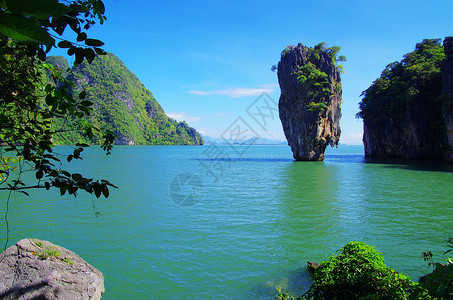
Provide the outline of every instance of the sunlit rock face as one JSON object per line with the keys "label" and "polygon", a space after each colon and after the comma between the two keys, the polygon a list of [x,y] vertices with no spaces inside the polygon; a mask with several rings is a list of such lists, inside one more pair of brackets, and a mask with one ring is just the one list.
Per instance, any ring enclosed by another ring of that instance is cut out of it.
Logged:
{"label": "sunlit rock face", "polygon": [[[281,59],[278,65],[278,78],[281,91],[279,102],[279,114],[288,143],[292,150],[294,159],[301,161],[319,161],[324,159],[324,153],[327,145],[337,146],[341,133],[340,126],[342,93],[339,72],[329,53],[325,51],[317,51],[315,55],[315,49],[299,44],[297,46],[285,49],[282,53]],[[316,92],[316,88],[309,84],[303,84],[300,80],[300,69],[308,63],[314,65],[316,69],[326,74],[328,83],[326,88],[325,97],[319,97]]]}
{"label": "sunlit rock face", "polygon": [[22,239],[14,245],[8,248],[0,254],[0,291],[1,299],[86,299],[99,300],[105,292],[104,283],[104,275],[73,252],[60,246],[52,244],[51,242],[34,239]]}

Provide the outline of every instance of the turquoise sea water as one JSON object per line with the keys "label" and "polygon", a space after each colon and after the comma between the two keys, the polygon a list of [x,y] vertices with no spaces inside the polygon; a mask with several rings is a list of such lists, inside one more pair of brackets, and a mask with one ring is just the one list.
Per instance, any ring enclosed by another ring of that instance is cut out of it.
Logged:
{"label": "turquoise sea water", "polygon": [[[288,146],[224,146],[195,147],[185,146],[117,146],[108,158],[97,148],[86,149],[83,162],[72,163],[74,170],[80,170],[89,176],[106,178],[118,186],[108,199],[99,199],[86,195],[60,197],[58,192],[33,191],[29,197],[13,196],[10,206],[10,246],[25,236],[44,239],[71,249],[104,273],[106,289],[103,299],[271,299],[276,293],[275,287],[280,286],[297,294],[310,286],[310,279],[305,266],[306,260],[321,261],[351,240],[360,240],[373,245],[384,254],[387,265],[416,279],[429,271],[421,256],[422,251],[434,251],[437,260],[444,259],[445,240],[453,234],[453,166],[436,162],[384,161],[365,161],[362,146],[341,146],[337,149],[327,149],[325,162],[294,162]],[[5,222],[2,218],[0,229],[2,246],[5,241]],[[5,209],[5,194],[1,194],[1,215]],[[54,151],[67,152],[66,147],[57,147]]]}

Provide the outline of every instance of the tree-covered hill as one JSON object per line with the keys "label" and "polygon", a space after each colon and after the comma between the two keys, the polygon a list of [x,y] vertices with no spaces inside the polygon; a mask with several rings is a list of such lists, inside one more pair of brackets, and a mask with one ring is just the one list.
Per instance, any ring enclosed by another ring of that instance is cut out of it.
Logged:
{"label": "tree-covered hill", "polygon": [[360,112],[356,115],[364,120],[364,135],[365,155],[369,157],[389,157],[442,159],[445,153],[445,147],[446,121],[443,116],[443,103],[451,100],[441,95],[446,83],[442,79],[441,65],[445,58],[444,48],[440,39],[426,39],[417,44],[414,51],[406,54],[402,60],[389,64],[382,73],[380,78],[376,79],[370,87],[362,93],[363,98],[360,103]]}
{"label": "tree-covered hill", "polygon": [[[184,122],[179,122],[167,116],[162,108],[153,95],[125,65],[119,58],[109,52],[107,55],[97,56],[91,64],[85,61],[75,66],[66,73],[66,78],[75,84],[75,95],[84,89],[86,92],[85,101],[94,102],[93,111],[90,116],[90,122],[97,127],[113,131],[118,137],[115,144],[144,145],[199,145],[203,144],[202,138],[198,132]],[[80,131],[70,131],[59,135],[53,139],[55,143],[69,143],[86,142]],[[48,62],[66,72],[69,65],[64,57],[53,56],[48,58]],[[97,136],[97,140],[101,140],[101,136]],[[58,126],[62,124],[54,124]]]}

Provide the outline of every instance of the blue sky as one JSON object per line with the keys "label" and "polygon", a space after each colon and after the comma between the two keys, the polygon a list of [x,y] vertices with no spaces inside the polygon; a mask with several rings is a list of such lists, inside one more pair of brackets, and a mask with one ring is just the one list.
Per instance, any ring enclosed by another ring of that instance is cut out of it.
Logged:
{"label": "blue sky", "polygon": [[313,46],[325,40],[330,46],[337,45],[342,48],[340,53],[348,58],[344,65],[346,72],[342,75],[343,97],[340,144],[361,144],[362,122],[355,118],[361,93],[376,79],[387,64],[401,59],[404,54],[414,50],[415,44],[426,38],[442,38],[453,35],[453,0],[392,0],[370,1],[366,0],[234,1],[213,0],[185,1],[113,0],[104,0],[108,20],[103,26],[98,25],[91,30],[91,37],[103,40],[106,44],[104,49],[117,55],[154,95],[167,114],[179,120],[185,120],[203,134],[217,138],[241,117],[258,136],[275,139],[285,139],[278,114],[270,114],[265,126],[259,126],[247,112],[254,105],[260,102],[260,96],[264,91],[276,104],[280,94],[276,72],[271,72],[271,66],[278,63],[281,51],[288,45],[301,43],[307,46]]}

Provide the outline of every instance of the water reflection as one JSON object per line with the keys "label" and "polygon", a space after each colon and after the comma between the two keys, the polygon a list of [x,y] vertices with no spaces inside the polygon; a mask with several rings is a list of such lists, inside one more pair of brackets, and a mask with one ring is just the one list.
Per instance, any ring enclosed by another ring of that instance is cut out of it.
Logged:
{"label": "water reflection", "polygon": [[[288,278],[293,280],[288,281],[288,290],[301,293],[311,285],[310,277],[305,267],[306,260],[320,261],[325,258],[331,247],[336,235],[338,215],[336,192],[338,186],[335,180],[337,169],[334,165],[329,165],[322,162],[294,162],[285,167],[280,197],[281,205],[281,229],[282,233],[280,244],[284,255],[292,260],[286,261],[288,273]],[[295,271],[300,276],[294,276]],[[301,274],[300,269],[305,270]]]}
{"label": "water reflection", "polygon": [[422,171],[445,172],[453,172],[453,163],[449,163],[444,161],[436,160],[423,160],[405,159],[371,158],[366,158],[365,162],[369,164],[374,164],[387,165],[384,167],[391,168],[397,168],[415,171]]}

